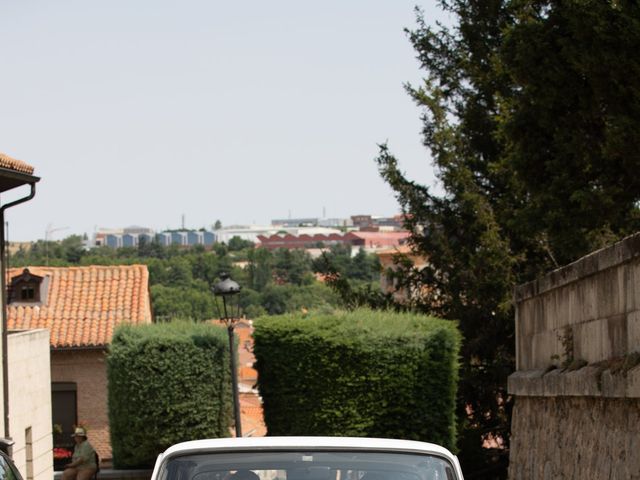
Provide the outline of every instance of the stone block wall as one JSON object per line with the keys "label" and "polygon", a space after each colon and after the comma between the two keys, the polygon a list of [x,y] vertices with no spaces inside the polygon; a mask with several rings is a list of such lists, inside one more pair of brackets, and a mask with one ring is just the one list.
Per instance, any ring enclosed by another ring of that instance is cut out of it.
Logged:
{"label": "stone block wall", "polygon": [[636,234],[613,246],[593,253],[536,281],[519,286],[515,293],[516,307],[516,354],[517,370],[527,370],[545,368],[552,364],[559,365],[569,357],[593,363],[624,355],[640,347],[640,234]]}
{"label": "stone block wall", "polygon": [[518,412],[514,416],[512,425],[513,435],[511,441],[528,448],[518,448],[511,459],[510,480],[601,479],[640,480],[640,436],[637,429],[640,424],[640,399],[596,399],[588,397],[559,396],[542,399],[535,397],[518,397],[516,401]]}
{"label": "stone block wall", "polygon": [[520,480],[529,479],[601,478],[640,479],[637,450],[640,445],[640,430],[637,426],[640,397],[640,234],[636,234],[612,246],[588,255],[533,282],[519,286],[515,291],[516,314],[516,372],[509,377],[509,392],[516,397],[513,415],[509,478]]}

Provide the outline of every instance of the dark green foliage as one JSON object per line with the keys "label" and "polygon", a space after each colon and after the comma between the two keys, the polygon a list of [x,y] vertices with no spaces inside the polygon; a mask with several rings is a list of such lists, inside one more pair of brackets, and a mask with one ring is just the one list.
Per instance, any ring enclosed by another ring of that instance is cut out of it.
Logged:
{"label": "dark green foliage", "polygon": [[166,266],[166,275],[167,277],[166,282],[171,285],[177,287],[189,287],[193,279],[192,266],[185,258],[177,258]]}
{"label": "dark green foliage", "polygon": [[361,309],[347,313],[343,312],[326,315],[301,315],[260,318],[255,324],[254,350],[259,378],[259,387],[264,403],[264,413],[269,435],[340,435],[403,438],[435,442],[455,450],[456,435],[455,404],[460,336],[454,323],[414,314],[401,314]]}
{"label": "dark green foliage", "polygon": [[61,249],[66,260],[71,263],[76,263],[80,261],[85,252],[84,245],[84,241],[82,237],[78,235],[73,235],[66,238],[60,242]]}
{"label": "dark green foliage", "polygon": [[366,253],[361,247],[354,257],[352,254],[351,247],[347,245],[336,244],[331,246],[328,252],[324,252],[321,256],[313,260],[312,264],[314,271],[324,274],[329,274],[338,273],[340,276],[354,280],[359,280],[367,282],[378,280],[380,272],[380,264],[378,256],[374,254]]}
{"label": "dark green foliage", "polygon": [[287,303],[288,307],[287,311],[292,312],[292,311],[315,310],[331,311],[338,303],[337,297],[331,289],[323,283],[315,282],[309,285],[298,286],[289,288],[290,294]]}
{"label": "dark green foliage", "polygon": [[263,248],[249,249],[248,256],[247,274],[248,278],[247,287],[261,292],[273,279],[273,255],[270,250]]}
{"label": "dark green foliage", "polygon": [[229,241],[228,245],[229,251],[237,251],[242,250],[248,248],[253,248],[253,242],[249,241],[250,240],[245,240],[238,236],[233,236]]}
{"label": "dark green foliage", "polygon": [[275,250],[273,263],[274,269],[274,277],[278,283],[287,283],[295,285],[309,285],[313,280],[313,276],[311,270],[311,259],[305,250],[297,249],[292,250],[281,248]]}
{"label": "dark green foliage", "polygon": [[314,271],[325,275],[327,274],[338,273],[344,276],[348,270],[351,262],[351,247],[344,245],[337,244],[331,246],[328,251],[324,251],[321,256],[314,259],[312,263]]}
{"label": "dark green foliage", "polygon": [[261,293],[261,304],[270,315],[277,315],[285,313],[287,310],[287,304],[289,299],[290,293],[289,289],[280,285],[270,285]]}
{"label": "dark green foliage", "polygon": [[86,253],[82,236],[76,235],[72,235],[60,241],[55,241],[39,240],[33,243],[30,249],[25,249],[21,247],[14,255],[10,257],[10,266],[26,266],[28,261],[30,265],[38,265],[65,266],[63,265],[78,263]]}
{"label": "dark green foliage", "polygon": [[152,466],[158,454],[176,442],[202,438],[228,437],[231,418],[231,388],[229,372],[229,347],[225,329],[210,325],[177,322],[142,326],[120,326],[114,334],[107,361],[109,418],[114,465],[118,468],[136,468]]}
{"label": "dark green foliage", "polygon": [[[461,462],[471,478],[506,478],[511,406],[506,387],[507,377],[514,367],[514,326],[511,301],[512,287],[640,228],[638,168],[640,164],[640,89],[636,78],[640,68],[640,9],[635,1],[442,0],[439,4],[451,15],[454,27],[428,26],[419,12],[417,28],[408,33],[426,77],[422,85],[406,87],[423,113],[423,142],[431,153],[444,194],[439,195],[405,177],[393,155],[383,145],[378,159],[381,175],[394,190],[406,216],[406,226],[414,232],[411,241],[417,252],[429,257],[429,264],[422,271],[403,270],[399,278],[416,291],[426,284],[430,289],[417,307],[443,318],[457,319],[466,341],[463,346],[459,409],[461,420]],[[506,448],[496,452],[480,447],[486,437],[502,438]]]}
{"label": "dark green foliage", "polygon": [[164,321],[174,319],[182,319],[203,320],[213,318],[216,311],[214,296],[207,288],[198,288],[170,287],[159,284],[151,286],[150,291],[153,302],[153,307],[154,317],[156,321]]}
{"label": "dark green foliage", "polygon": [[350,310],[361,307],[366,307],[374,309],[393,309],[399,311],[408,310],[405,306],[395,302],[392,293],[382,291],[379,287],[375,287],[368,283],[360,284],[356,281],[350,281],[344,272],[348,269],[348,264],[345,260],[345,256],[341,255],[329,254],[325,252],[321,256],[314,260],[314,269],[324,275],[326,284],[333,290],[340,299],[342,306]]}
{"label": "dark green foliage", "polygon": [[351,258],[351,261],[346,273],[348,277],[357,280],[366,281],[370,282],[370,281],[379,279],[380,268],[381,268],[378,256],[374,254],[367,254],[364,249],[360,248],[356,254],[356,255]]}
{"label": "dark green foliage", "polygon": [[331,309],[338,304],[337,295],[328,287],[321,283],[315,282],[309,285],[284,285],[270,284],[260,292],[245,288],[240,293],[240,305],[250,318],[256,318],[264,314],[277,315],[288,312],[298,312],[302,310]]}
{"label": "dark green foliage", "polygon": [[536,239],[544,232],[550,253],[559,264],[565,264],[620,237],[633,233],[640,228],[640,215],[637,202],[640,198],[640,178],[637,173],[640,162],[640,83],[636,80],[640,74],[640,60],[637,54],[640,43],[640,7],[637,2],[623,1],[537,2],[513,2],[508,11],[518,22],[505,30],[498,55],[512,88],[502,99],[500,110],[503,116],[498,123],[499,138],[504,142],[504,161],[512,167],[528,200],[515,218]]}

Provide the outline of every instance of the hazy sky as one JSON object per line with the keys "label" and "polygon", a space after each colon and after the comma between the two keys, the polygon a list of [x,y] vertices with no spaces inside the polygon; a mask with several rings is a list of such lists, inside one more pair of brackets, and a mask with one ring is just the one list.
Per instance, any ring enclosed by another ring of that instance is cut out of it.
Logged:
{"label": "hazy sky", "polygon": [[[40,178],[35,199],[7,211],[10,241],[44,238],[47,229],[52,240],[105,228],[139,225],[159,229],[180,227],[183,214],[187,228],[210,227],[218,218],[225,224],[269,223],[272,218],[305,217],[345,217],[355,214],[392,215],[400,211],[390,188],[380,178],[374,161],[378,144],[386,141],[410,177],[425,184],[434,184],[432,164],[420,138],[420,112],[403,89],[404,82],[418,83],[421,77],[415,54],[403,29],[415,27],[414,1],[397,0],[255,1],[182,0],[24,1],[0,0],[0,151],[31,164]],[[433,0],[418,2],[428,21],[444,18]],[[16,197],[6,194],[2,204]]]}

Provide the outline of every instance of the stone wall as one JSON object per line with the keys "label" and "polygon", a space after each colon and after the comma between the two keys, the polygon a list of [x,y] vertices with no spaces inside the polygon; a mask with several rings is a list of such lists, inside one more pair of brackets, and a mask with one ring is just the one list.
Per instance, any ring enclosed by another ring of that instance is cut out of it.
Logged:
{"label": "stone wall", "polygon": [[516,397],[513,415],[510,460],[510,478],[520,480],[528,479],[601,478],[640,479],[637,450],[640,445],[639,413],[640,401],[640,234],[636,234],[610,247],[593,253],[540,279],[518,287],[515,292],[516,314],[516,372],[509,377],[509,392]]}
{"label": "stone wall", "polygon": [[513,420],[512,428],[513,432],[512,442],[522,445],[525,441],[527,448],[517,448],[511,460],[512,467],[510,473],[510,480],[602,479],[640,480],[640,435],[638,430],[640,423],[640,399],[596,399],[588,397],[553,397],[542,399],[535,397],[518,397],[516,403],[518,411]]}

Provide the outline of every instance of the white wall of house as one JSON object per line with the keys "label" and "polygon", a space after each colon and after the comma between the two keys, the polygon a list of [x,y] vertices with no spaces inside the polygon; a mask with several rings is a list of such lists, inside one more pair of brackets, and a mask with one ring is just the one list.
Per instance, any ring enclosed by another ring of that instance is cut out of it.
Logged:
{"label": "white wall of house", "polygon": [[14,442],[13,451],[13,459],[25,480],[51,480],[53,475],[51,395],[50,343],[48,330],[38,329],[10,333],[8,337],[9,416],[10,434]]}
{"label": "white wall of house", "polygon": [[[5,310],[2,306],[2,304],[0,301],[0,437],[5,437],[5,423],[4,400],[4,372],[2,359],[3,357],[3,347],[2,336],[4,321]],[[0,260],[0,272],[2,272],[2,263]]]}

